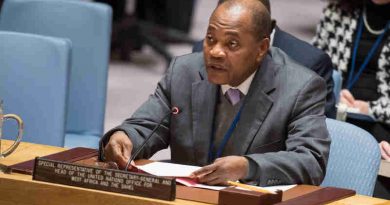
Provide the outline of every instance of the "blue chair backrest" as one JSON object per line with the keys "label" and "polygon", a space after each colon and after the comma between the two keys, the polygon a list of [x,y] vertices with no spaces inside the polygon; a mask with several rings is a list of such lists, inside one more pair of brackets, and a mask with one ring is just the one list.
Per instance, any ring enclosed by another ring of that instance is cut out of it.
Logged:
{"label": "blue chair backrest", "polygon": [[[96,147],[98,144],[99,137],[103,134],[107,84],[107,80],[111,27],[112,10],[108,5],[97,3],[81,1],[57,0],[5,0],[0,15],[0,30],[14,31],[38,34],[71,39],[72,45],[72,59],[69,88],[69,96],[67,106],[67,118],[66,131],[67,135],[77,135],[81,137],[84,135],[91,135],[96,137]],[[65,145],[68,144],[65,138]],[[84,141],[80,138],[80,142]]]}
{"label": "blue chair backrest", "polygon": [[[4,100],[4,113],[11,113],[19,115],[24,120],[24,132],[22,141],[58,146],[63,146],[64,142],[68,80],[70,67],[71,44],[69,40],[35,35],[0,31],[0,98]],[[7,139],[13,139],[16,135],[16,130],[11,130],[9,126],[4,126],[3,137]]]}
{"label": "blue chair backrest", "polygon": [[334,87],[333,91],[335,96],[335,100],[336,106],[339,102],[339,98],[342,86],[342,76],[341,72],[337,70],[333,70],[332,77],[332,78],[334,82]]}
{"label": "blue chair backrest", "polygon": [[329,159],[326,171],[326,175],[324,180],[320,186],[329,186],[354,189],[358,194],[372,196],[377,175],[379,170],[380,162],[380,152],[378,144],[374,137],[369,133],[362,129],[354,125],[344,122],[331,119],[326,119],[326,124],[332,140],[330,151]]}

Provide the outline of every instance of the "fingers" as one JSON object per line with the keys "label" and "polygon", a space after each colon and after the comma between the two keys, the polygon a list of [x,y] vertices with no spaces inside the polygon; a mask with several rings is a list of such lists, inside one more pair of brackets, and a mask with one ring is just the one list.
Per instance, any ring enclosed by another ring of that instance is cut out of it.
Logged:
{"label": "fingers", "polygon": [[127,162],[131,157],[131,152],[132,150],[130,149],[128,144],[122,144],[122,156],[126,162],[127,164]]}
{"label": "fingers", "polygon": [[116,150],[118,145],[113,145],[112,143],[108,143],[104,148],[104,157],[105,161],[114,161],[114,156],[116,152],[115,150]]}
{"label": "fingers", "polygon": [[343,97],[341,95],[340,98],[340,103],[347,105],[347,107],[353,107],[353,104],[351,103]]}
{"label": "fingers", "polygon": [[211,172],[207,174],[203,175],[199,175],[199,177],[197,178],[200,183],[205,183],[211,185],[217,184],[217,183],[221,181],[221,176],[217,170],[213,171],[215,172]]}
{"label": "fingers", "polygon": [[354,107],[354,104],[355,100],[353,96],[348,90],[344,89],[340,92],[340,102],[346,104],[347,104],[348,107]]}
{"label": "fingers", "polygon": [[120,131],[121,132],[116,132],[111,136],[109,141],[105,147],[105,157],[107,161],[112,161],[116,162],[121,169],[125,168],[128,160],[130,159],[133,145],[128,137],[124,132]]}
{"label": "fingers", "polygon": [[356,100],[350,92],[349,90],[343,89],[340,93],[340,103],[343,104],[348,105],[346,106],[352,108],[356,108],[358,109],[360,113],[367,114],[369,114],[369,106],[368,102],[360,100]]}
{"label": "fingers", "polygon": [[223,173],[223,171],[218,169],[218,170],[215,171],[209,174],[201,176],[198,180],[200,183],[204,183],[210,185],[228,185],[228,181],[230,180],[228,175]]}
{"label": "fingers", "polygon": [[390,157],[390,144],[388,142],[384,141],[383,140],[382,146],[384,151],[386,155]]}
{"label": "fingers", "polygon": [[383,141],[379,144],[382,158],[387,161],[390,161],[390,146],[388,142],[384,141]]}
{"label": "fingers", "polygon": [[229,157],[224,157],[216,159],[213,164],[204,167],[192,173],[192,177],[196,179],[201,183],[212,185],[221,184],[227,185],[227,181],[230,180],[234,181],[245,177],[248,171],[249,164],[248,160],[244,157],[236,156],[227,156]]}
{"label": "fingers", "polygon": [[106,160],[116,162],[119,168],[124,168],[126,165],[128,157],[124,156],[122,146],[119,144],[107,144],[105,148]]}
{"label": "fingers", "polygon": [[206,182],[203,182],[209,185],[223,185],[227,186],[228,185],[227,181],[229,180],[223,178],[217,177],[217,178],[210,180]]}
{"label": "fingers", "polygon": [[136,166],[135,162],[133,161],[135,160],[131,161],[130,165],[132,166]]}
{"label": "fingers", "polygon": [[217,164],[213,163],[213,164],[203,167],[200,169],[192,173],[191,176],[192,178],[196,178],[198,182],[210,185],[214,185],[223,183],[224,180],[220,177],[220,175],[217,170],[218,168]]}
{"label": "fingers", "polygon": [[341,92],[342,95],[348,100],[352,102],[356,100],[355,99],[352,94],[351,94],[349,90],[345,89],[344,88]]}
{"label": "fingers", "polygon": [[195,178],[201,183],[212,185],[222,184],[226,183],[227,179],[225,179],[225,175],[221,173],[221,169],[219,169],[218,165],[214,164],[213,164],[206,166],[195,172],[194,173],[196,177]]}
{"label": "fingers", "polygon": [[190,176],[192,178],[199,178],[205,175],[207,175],[211,173],[217,169],[215,168],[217,168],[215,164],[210,164],[212,165],[208,165],[203,167],[198,170],[194,171]]}

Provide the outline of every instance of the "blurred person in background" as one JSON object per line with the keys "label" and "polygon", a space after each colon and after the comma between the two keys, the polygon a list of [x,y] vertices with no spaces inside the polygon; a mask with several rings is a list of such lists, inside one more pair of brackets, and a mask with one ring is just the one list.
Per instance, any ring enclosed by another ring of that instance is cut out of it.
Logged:
{"label": "blurred person in background", "polygon": [[[368,131],[380,142],[381,153],[383,159],[390,160],[390,147],[388,143],[390,140],[390,40],[389,32],[390,22],[390,0],[332,0],[324,10],[322,20],[318,26],[316,35],[313,41],[314,45],[328,53],[332,60],[333,66],[343,73],[343,89],[340,94],[340,103],[346,104],[350,108],[357,110],[361,113],[372,116],[376,122],[372,122],[350,119],[346,120]],[[387,195],[389,198],[389,183],[387,183]]]}

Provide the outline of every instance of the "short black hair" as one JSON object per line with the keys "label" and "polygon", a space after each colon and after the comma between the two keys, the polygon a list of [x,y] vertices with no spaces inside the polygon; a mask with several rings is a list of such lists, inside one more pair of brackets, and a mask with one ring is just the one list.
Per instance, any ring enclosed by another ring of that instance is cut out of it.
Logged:
{"label": "short black hair", "polygon": [[[270,14],[271,14],[271,12],[270,1],[268,0],[257,0],[259,1],[264,5]],[[218,3],[219,4],[223,3],[224,2],[228,0],[219,0]]]}
{"label": "short black hair", "polygon": [[[272,25],[270,14],[265,5],[259,2],[261,2],[262,1],[258,1],[258,6],[247,6],[248,10],[249,10],[251,15],[252,15],[252,30],[254,35],[260,40],[268,36],[269,38]],[[232,7],[241,3],[240,0],[222,0],[222,1],[217,7],[217,8],[222,5],[225,5],[227,8]]]}

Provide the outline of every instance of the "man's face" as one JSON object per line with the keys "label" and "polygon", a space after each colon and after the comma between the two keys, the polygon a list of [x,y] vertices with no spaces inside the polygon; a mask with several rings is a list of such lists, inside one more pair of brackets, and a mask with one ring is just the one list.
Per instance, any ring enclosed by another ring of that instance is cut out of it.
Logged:
{"label": "man's face", "polygon": [[265,49],[261,46],[262,42],[255,36],[250,28],[252,22],[251,15],[249,12],[241,7],[227,9],[222,7],[217,9],[211,17],[209,21],[209,24],[203,47],[205,63],[209,82],[216,84],[228,84],[232,86],[238,86],[257,69],[268,47]]}

